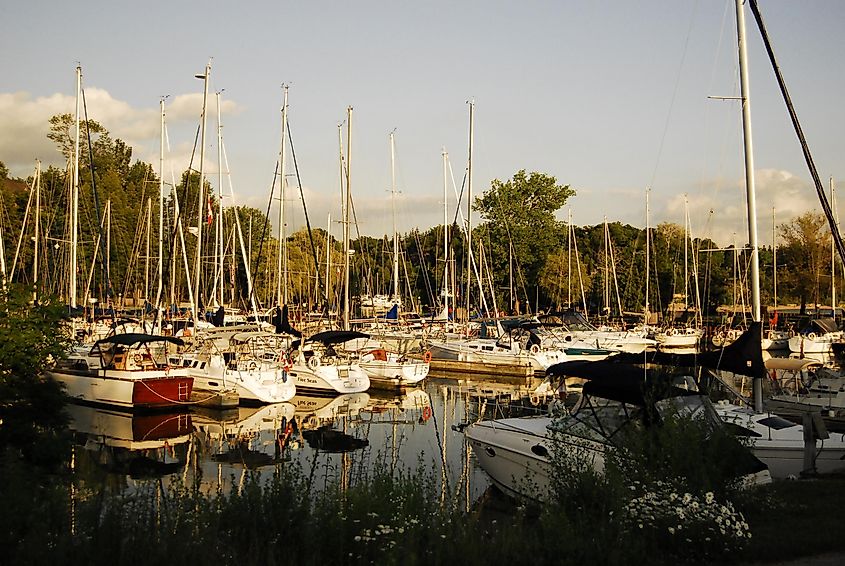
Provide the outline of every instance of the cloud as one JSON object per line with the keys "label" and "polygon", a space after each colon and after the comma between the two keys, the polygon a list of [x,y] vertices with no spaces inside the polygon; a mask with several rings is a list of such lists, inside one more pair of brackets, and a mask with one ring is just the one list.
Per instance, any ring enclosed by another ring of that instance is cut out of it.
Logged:
{"label": "cloud", "polygon": [[[743,178],[729,181],[714,179],[707,183],[707,187],[698,192],[688,193],[687,198],[693,236],[709,238],[721,245],[733,244],[735,238],[738,244],[748,243],[747,208],[745,182]],[[756,171],[755,186],[758,245],[770,245],[772,212],[774,208],[777,224],[782,224],[808,211],[822,211],[814,187],[806,180],[784,170],[764,169]],[[667,201],[656,213],[661,220],[683,225],[684,211],[684,194],[677,194]]]}
{"label": "cloud", "polygon": [[[47,137],[49,130],[49,120],[54,114],[75,113],[76,97],[59,93],[47,96],[33,98],[28,92],[10,93],[0,93],[0,123],[4,124],[0,137],[0,159],[7,165],[12,175],[24,177],[31,174],[35,159],[40,159],[46,165],[64,166],[64,160],[57,148]],[[113,138],[120,138],[133,148],[135,157],[153,163],[157,162],[160,130],[160,117],[158,105],[152,108],[137,108],[125,101],[116,99],[106,90],[94,87],[84,89],[89,118],[98,122],[108,130]],[[202,105],[202,94],[181,94],[169,99],[165,107],[168,124],[179,125],[199,121]],[[186,143],[172,149],[177,162],[187,165],[192,144]],[[236,102],[223,99],[221,103],[221,113],[229,115],[239,113],[242,109]]]}

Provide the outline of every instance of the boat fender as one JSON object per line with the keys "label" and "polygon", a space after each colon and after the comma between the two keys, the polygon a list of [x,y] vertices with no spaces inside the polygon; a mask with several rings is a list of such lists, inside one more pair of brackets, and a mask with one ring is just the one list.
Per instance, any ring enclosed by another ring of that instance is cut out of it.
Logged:
{"label": "boat fender", "polygon": [[426,363],[430,363],[432,359],[432,354],[430,350],[428,350],[424,353],[423,357],[423,361]]}
{"label": "boat fender", "polygon": [[431,418],[432,412],[430,407],[427,406],[423,408],[422,413],[422,417],[425,422]]}
{"label": "boat fender", "polygon": [[540,351],[540,347],[536,344],[532,344],[530,348],[531,353],[536,354]]}
{"label": "boat fender", "polygon": [[320,360],[318,356],[314,355],[308,359],[308,360],[307,364],[309,368],[314,369],[315,369],[320,366]]}
{"label": "boat fender", "polygon": [[807,335],[807,339],[811,340],[815,340],[816,338],[816,337],[815,333],[812,332]]}

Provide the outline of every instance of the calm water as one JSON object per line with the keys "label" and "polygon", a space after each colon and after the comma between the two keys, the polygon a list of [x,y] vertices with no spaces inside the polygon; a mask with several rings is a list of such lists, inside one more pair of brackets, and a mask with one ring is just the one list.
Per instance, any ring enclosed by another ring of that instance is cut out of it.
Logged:
{"label": "calm water", "polygon": [[376,465],[386,465],[398,470],[417,468],[420,463],[434,473],[441,485],[460,488],[470,506],[489,488],[489,480],[468,452],[463,435],[450,427],[482,413],[489,417],[505,414],[522,406],[516,399],[521,397],[529,410],[527,387],[537,386],[537,379],[518,386],[486,381],[466,381],[429,377],[422,387],[398,395],[378,391],[333,397],[296,396],[292,402],[223,412],[199,409],[188,412],[138,415],[80,405],[68,406],[76,439],[74,466],[85,482],[99,483],[112,492],[143,490],[151,484],[169,486],[174,480],[199,481],[206,492],[236,489],[250,470],[270,476],[277,466],[298,465],[318,486],[330,481],[347,482]]}

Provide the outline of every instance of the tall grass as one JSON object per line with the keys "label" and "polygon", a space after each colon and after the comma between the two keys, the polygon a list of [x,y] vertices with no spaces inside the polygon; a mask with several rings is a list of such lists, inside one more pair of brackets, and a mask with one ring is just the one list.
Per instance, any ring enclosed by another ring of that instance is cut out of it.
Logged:
{"label": "tall grass", "polygon": [[[575,452],[555,456],[551,499],[541,507],[518,501],[492,512],[484,505],[468,508],[463,488],[442,484],[439,470],[420,459],[414,466],[398,469],[379,457],[315,489],[313,471],[290,462],[278,465],[272,475],[249,474],[239,487],[210,493],[200,481],[168,483],[156,479],[137,482],[137,489],[116,494],[71,477],[37,476],[23,462],[3,461],[0,497],[5,507],[0,517],[0,544],[5,550],[4,561],[17,564],[195,564],[282,565],[375,564],[412,566],[438,564],[667,564],[729,560],[750,555],[735,554],[749,540],[718,532],[723,519],[743,531],[739,511],[751,511],[758,522],[766,516],[750,505],[761,495],[743,496],[718,461],[718,438],[706,437],[696,423],[678,419],[634,443],[627,452],[608,454],[604,474],[596,473],[586,455]],[[667,475],[687,471],[689,477]],[[664,448],[655,453],[655,442]]]}

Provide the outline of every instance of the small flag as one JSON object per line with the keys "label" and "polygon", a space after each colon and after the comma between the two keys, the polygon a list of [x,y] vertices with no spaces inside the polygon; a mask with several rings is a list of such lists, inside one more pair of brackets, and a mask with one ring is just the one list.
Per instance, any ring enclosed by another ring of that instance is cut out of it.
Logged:
{"label": "small flag", "polygon": [[213,219],[212,205],[212,201],[211,197],[208,197],[207,202],[207,224],[211,226]]}

